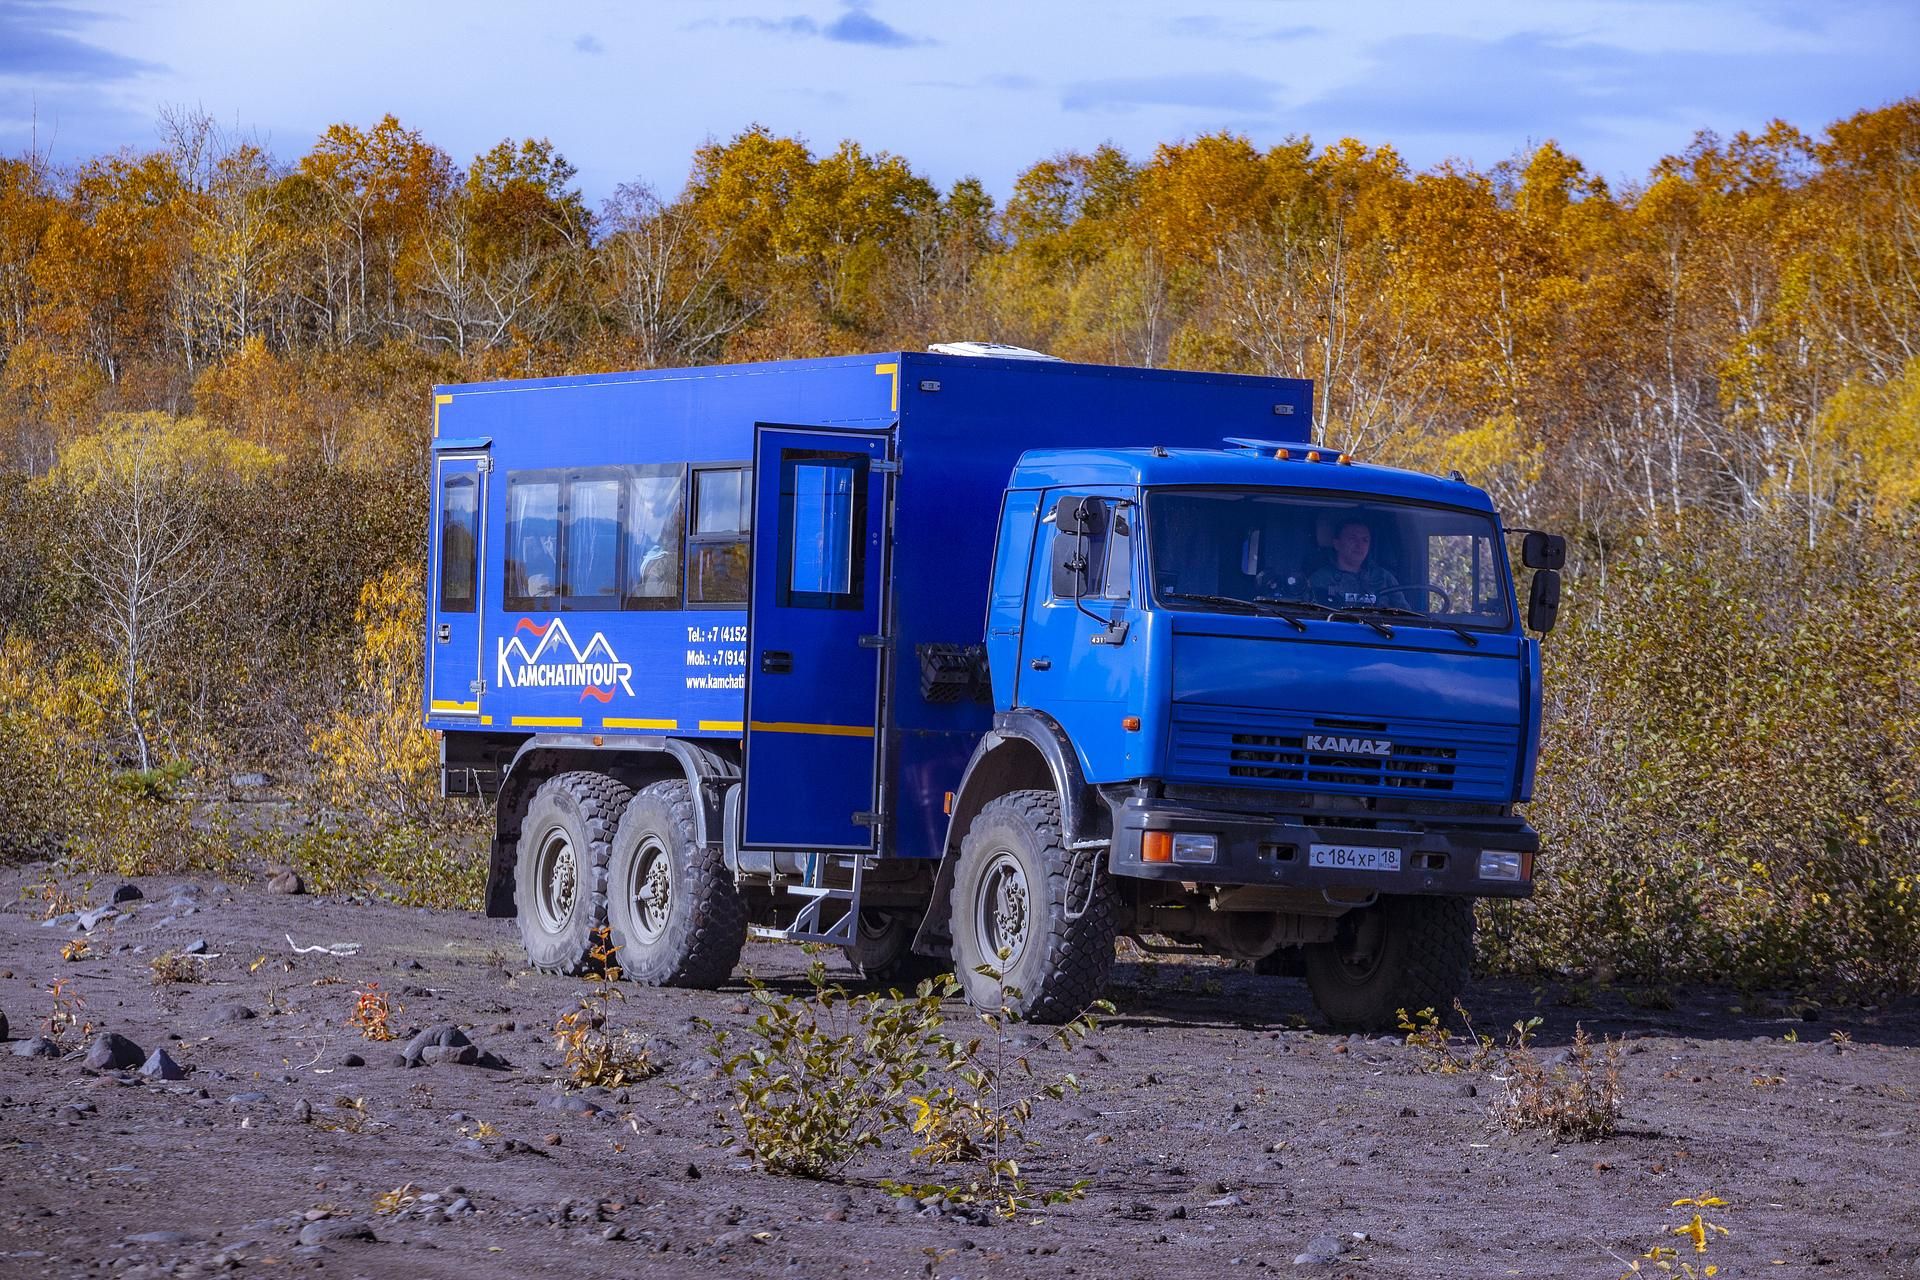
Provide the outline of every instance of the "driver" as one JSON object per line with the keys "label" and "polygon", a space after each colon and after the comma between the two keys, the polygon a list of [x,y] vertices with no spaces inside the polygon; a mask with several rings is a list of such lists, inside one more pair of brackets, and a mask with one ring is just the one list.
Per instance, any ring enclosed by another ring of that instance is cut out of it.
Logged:
{"label": "driver", "polygon": [[1370,605],[1378,603],[1379,594],[1397,586],[1397,578],[1370,559],[1372,530],[1365,521],[1355,518],[1342,521],[1332,542],[1333,560],[1310,575],[1308,582],[1314,598],[1335,606]]}

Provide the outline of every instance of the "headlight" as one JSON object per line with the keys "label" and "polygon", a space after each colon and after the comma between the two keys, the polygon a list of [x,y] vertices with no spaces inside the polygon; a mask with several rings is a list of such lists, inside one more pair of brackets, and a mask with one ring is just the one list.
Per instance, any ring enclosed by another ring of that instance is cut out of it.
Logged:
{"label": "headlight", "polygon": [[1212,863],[1216,861],[1217,847],[1217,836],[1210,834],[1175,833],[1172,843],[1172,861],[1176,863]]}
{"label": "headlight", "polygon": [[1488,880],[1518,882],[1525,878],[1523,870],[1523,854],[1517,852],[1488,850],[1481,852],[1479,862],[1479,879]]}

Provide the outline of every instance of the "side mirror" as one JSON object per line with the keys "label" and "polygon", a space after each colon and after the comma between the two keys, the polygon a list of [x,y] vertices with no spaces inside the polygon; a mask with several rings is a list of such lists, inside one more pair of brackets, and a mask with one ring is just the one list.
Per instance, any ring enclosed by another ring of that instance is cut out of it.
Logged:
{"label": "side mirror", "polygon": [[1528,531],[1525,536],[1522,548],[1522,562],[1528,568],[1557,571],[1564,568],[1566,555],[1566,541],[1564,537],[1539,531]]}
{"label": "side mirror", "polygon": [[1067,495],[1059,499],[1055,508],[1055,526],[1058,533],[1073,535],[1097,533],[1104,504],[1097,499],[1084,496]]}
{"label": "side mirror", "polygon": [[1527,626],[1531,630],[1542,635],[1552,631],[1557,621],[1561,590],[1561,576],[1557,570],[1542,567],[1533,575],[1527,612]]}

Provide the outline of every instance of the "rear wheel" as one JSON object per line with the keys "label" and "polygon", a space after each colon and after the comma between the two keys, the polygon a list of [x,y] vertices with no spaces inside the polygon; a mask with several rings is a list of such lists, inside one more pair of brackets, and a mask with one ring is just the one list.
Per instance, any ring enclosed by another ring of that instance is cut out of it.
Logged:
{"label": "rear wheel", "polygon": [[[970,1003],[985,1010],[1006,1006],[1026,1021],[1060,1024],[1080,1014],[1101,994],[1114,964],[1118,915],[1116,895],[1096,851],[1084,851],[1077,864],[1062,840],[1058,797],[1049,791],[1025,790],[998,797],[982,808],[963,840],[952,891],[950,927],[956,973]],[[976,971],[983,966],[1001,974],[999,980]]]}
{"label": "rear wheel", "polygon": [[878,985],[910,990],[924,980],[936,977],[953,967],[948,961],[915,953],[911,947],[919,923],[914,913],[873,909],[861,910],[857,921],[854,945],[844,948],[851,968],[861,981]]}
{"label": "rear wheel", "polygon": [[737,965],[746,936],[746,911],[721,854],[698,843],[691,790],[683,779],[672,779],[645,786],[630,802],[614,839],[610,876],[608,920],[622,975],[644,985],[713,988],[728,980]]}
{"label": "rear wheel", "polygon": [[1337,1028],[1356,1030],[1391,1030],[1397,1028],[1399,1012],[1430,1008],[1443,1015],[1468,982],[1473,956],[1474,917],[1471,899],[1451,897],[1389,897],[1368,908],[1348,912],[1337,921],[1335,940],[1306,947],[1302,958],[1307,983],[1318,1007]]}
{"label": "rear wheel", "polygon": [[515,896],[519,929],[530,961],[538,970],[575,976],[593,966],[594,933],[607,923],[607,874],[613,833],[632,792],[625,785],[608,776],[590,771],[572,771],[549,778],[536,792],[521,826],[516,865]]}

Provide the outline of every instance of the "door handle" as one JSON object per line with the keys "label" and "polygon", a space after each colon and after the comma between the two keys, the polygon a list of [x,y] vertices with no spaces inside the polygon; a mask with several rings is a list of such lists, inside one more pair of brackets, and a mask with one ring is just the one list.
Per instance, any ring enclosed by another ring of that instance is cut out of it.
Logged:
{"label": "door handle", "polygon": [[1050,659],[1045,657],[1040,657],[1031,660],[1030,665],[1031,669],[1038,671],[1043,671],[1050,670],[1052,664]]}
{"label": "door handle", "polygon": [[436,633],[436,640],[440,643],[450,642],[451,634],[450,624],[442,623],[437,626]]}
{"label": "door handle", "polygon": [[783,674],[792,672],[792,654],[786,651],[764,650],[760,656],[760,670],[766,674]]}

